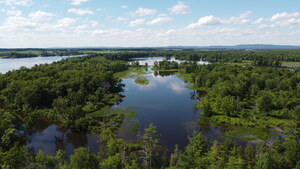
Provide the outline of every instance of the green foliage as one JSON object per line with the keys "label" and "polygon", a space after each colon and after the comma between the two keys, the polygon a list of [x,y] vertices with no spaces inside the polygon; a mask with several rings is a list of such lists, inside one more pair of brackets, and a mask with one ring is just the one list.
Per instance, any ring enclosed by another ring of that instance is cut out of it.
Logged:
{"label": "green foliage", "polygon": [[142,148],[142,152],[144,156],[144,166],[149,167],[153,166],[152,165],[152,159],[153,153],[152,155],[153,150],[157,145],[159,141],[159,134],[157,130],[156,126],[152,125],[154,124],[152,122],[145,130],[145,132],[143,136],[142,135],[142,140],[141,144]]}
{"label": "green foliage", "polygon": [[90,150],[82,147],[75,150],[73,155],[70,156],[70,163],[72,167],[72,168],[77,169],[97,169],[99,164],[98,165],[98,161],[95,155],[91,154]]}
{"label": "green foliage", "polygon": [[[17,111],[25,112],[28,116],[24,118],[32,117],[35,114],[60,121],[67,127],[75,131],[88,131],[91,126],[95,125],[87,122],[86,114],[95,112],[113,104],[116,100],[116,94],[122,90],[122,85],[118,79],[114,78],[113,74],[117,72],[123,71],[128,69],[128,64],[121,61],[109,61],[100,57],[83,57],[79,58],[70,58],[48,65],[36,65],[30,69],[24,68],[14,71],[10,71],[1,77],[1,85],[0,104],[4,104],[8,107],[12,108]],[[27,125],[25,127],[31,127]]]}
{"label": "green foliage", "polygon": [[27,147],[26,146],[18,147],[20,146],[15,146],[13,147],[7,151],[3,153],[0,152],[0,166],[5,166],[8,168],[19,168],[23,167],[27,165],[32,161],[32,157],[30,153],[27,151]]}
{"label": "green foliage", "polygon": [[106,160],[105,158],[102,162],[101,160],[100,167],[100,168],[105,169],[117,169],[122,168],[122,166],[121,155],[119,154],[117,154],[113,156],[109,156]]}
{"label": "green foliage", "polygon": [[[191,79],[194,88],[199,88],[204,89],[207,93],[197,106],[201,111],[202,115],[212,117],[213,120],[222,123],[227,123],[237,125],[268,127],[275,127],[277,126],[289,128],[296,128],[299,123],[299,117],[298,104],[300,100],[299,90],[300,76],[299,72],[284,68],[257,67],[249,66],[239,66],[215,64],[208,65],[199,65],[192,69],[194,80]],[[194,67],[193,64],[187,64],[186,66]]]}
{"label": "green foliage", "polygon": [[184,152],[181,156],[180,161],[179,163],[181,167],[186,168],[206,168],[209,160],[206,158],[204,158],[205,154],[208,150],[208,143],[207,138],[202,135],[202,133],[194,131],[192,135],[188,137],[189,140],[189,144],[185,147],[185,151]]}
{"label": "green foliage", "polygon": [[175,148],[173,152],[170,157],[170,167],[177,167],[180,165],[178,164],[181,153],[181,151],[180,151],[178,146],[176,143]]}
{"label": "green foliage", "polygon": [[255,169],[272,169],[274,168],[272,160],[269,154],[270,153],[264,153],[259,156],[255,166]]}
{"label": "green foliage", "polygon": [[137,76],[137,80],[136,78],[135,83],[137,83],[141,85],[148,85],[149,83],[148,79],[146,77],[142,76],[138,77]]}

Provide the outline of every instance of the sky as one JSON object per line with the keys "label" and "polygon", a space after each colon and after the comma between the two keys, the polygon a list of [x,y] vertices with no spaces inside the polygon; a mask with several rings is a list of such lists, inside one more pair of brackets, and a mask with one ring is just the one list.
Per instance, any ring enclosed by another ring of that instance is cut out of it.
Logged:
{"label": "sky", "polygon": [[168,46],[199,46],[222,45],[257,44],[300,45],[300,0],[180,0],[182,1],[174,0],[0,0],[0,48],[36,48],[59,47],[145,47]]}

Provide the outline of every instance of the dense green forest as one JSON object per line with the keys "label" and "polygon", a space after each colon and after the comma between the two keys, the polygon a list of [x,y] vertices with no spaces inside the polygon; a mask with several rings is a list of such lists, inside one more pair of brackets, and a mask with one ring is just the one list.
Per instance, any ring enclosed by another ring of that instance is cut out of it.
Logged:
{"label": "dense green forest", "polygon": [[78,55],[82,55],[82,53],[77,50],[73,49],[57,49],[53,50],[49,49],[15,49],[11,50],[7,49],[6,50],[2,49],[0,49],[0,59],[1,57],[6,58],[22,58],[37,57],[42,56],[40,57],[55,56],[63,56]]}
{"label": "dense green forest", "polygon": [[0,57],[13,58],[31,57],[44,56],[60,56],[71,55],[90,54],[96,56],[102,56],[110,60],[127,60],[131,58],[146,57],[168,57],[166,58],[175,57],[176,59],[183,60],[198,61],[200,60],[212,62],[223,62],[240,63],[244,61],[255,61],[259,64],[273,64],[284,61],[291,62],[300,62],[300,50],[295,49],[293,50],[282,49],[256,50],[251,50],[239,49],[241,50],[225,49],[222,50],[218,49],[180,49],[146,48],[137,49],[139,48],[117,49],[105,49],[107,48],[99,49],[87,49],[73,48],[71,49],[5,49],[0,50]]}
{"label": "dense green forest", "polygon": [[300,109],[299,105],[300,101],[300,69],[293,71],[287,68],[274,67],[270,65],[268,66],[245,66],[218,64],[199,65],[195,62],[183,62],[179,64],[177,62],[164,60],[159,62],[154,62],[154,68],[160,70],[172,70],[177,69],[192,83],[192,87],[207,92],[201,99],[198,108],[202,110],[201,114],[212,118],[216,122],[236,125],[268,127],[282,127],[288,129],[295,129],[300,127]]}
{"label": "dense green forest", "polygon": [[[146,168],[190,168],[265,169],[282,168],[293,169],[300,168],[300,142],[299,138],[300,116],[300,70],[281,67],[280,61],[299,61],[299,55],[300,51],[296,50],[262,51],[164,51],[120,52],[100,53],[82,57],[66,59],[52,64],[37,65],[29,69],[24,67],[0,75],[0,168],[103,168],[112,169],[125,168],[129,169]],[[263,140],[256,145],[249,143],[244,147],[238,145],[230,139],[226,139],[222,142],[210,142],[199,132],[194,131],[188,138],[189,144],[184,147],[175,146],[174,151],[169,154],[160,149],[160,135],[155,125],[151,124],[144,130],[137,144],[128,143],[121,139],[117,138],[117,133],[126,115],[121,112],[105,112],[109,107],[121,99],[120,92],[124,89],[121,80],[114,77],[116,73],[125,71],[132,67],[140,67],[138,63],[134,62],[130,64],[126,62],[129,58],[144,57],[153,57],[155,56],[174,57],[189,61],[178,63],[165,60],[154,64],[154,69],[161,70],[178,70],[180,76],[190,83],[192,88],[202,91],[199,104],[195,106],[200,109],[202,116],[207,116],[217,123],[257,127],[279,127],[286,131],[286,138],[279,137],[272,145]],[[97,154],[93,154],[88,148],[79,148],[69,157],[60,149],[55,156],[50,156],[41,151],[35,154],[26,145],[31,128],[40,118],[45,118],[59,123],[73,132],[98,134],[102,144]],[[244,59],[253,61],[252,65],[242,66],[221,63],[223,62],[242,62]],[[217,63],[202,65],[197,64],[198,59]]]}

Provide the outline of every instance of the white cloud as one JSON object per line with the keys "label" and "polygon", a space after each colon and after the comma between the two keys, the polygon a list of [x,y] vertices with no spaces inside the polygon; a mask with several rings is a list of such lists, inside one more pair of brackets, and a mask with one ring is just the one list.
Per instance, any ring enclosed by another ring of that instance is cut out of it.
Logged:
{"label": "white cloud", "polygon": [[29,6],[33,4],[33,1],[31,0],[0,0],[0,4],[4,3],[5,5],[12,6]]}
{"label": "white cloud", "polygon": [[22,15],[22,11],[18,10],[12,10],[5,12],[8,14],[6,15],[15,16],[21,16]]}
{"label": "white cloud", "polygon": [[93,36],[101,35],[106,34],[110,31],[104,30],[94,30],[92,33]]}
{"label": "white cloud", "polygon": [[237,16],[233,16],[227,19],[219,18],[211,15],[209,16],[200,17],[198,21],[187,26],[186,25],[186,29],[191,29],[198,28],[202,26],[212,25],[229,24],[246,24],[250,22],[250,20],[246,18],[249,17],[252,13],[251,11],[247,11]]}
{"label": "white cloud", "polygon": [[221,24],[223,23],[222,19],[212,16],[204,16],[206,17],[202,17],[197,21],[199,22],[193,23],[191,24],[186,27],[188,29],[192,29],[200,27],[206,25],[216,25]]}
{"label": "white cloud", "polygon": [[87,9],[68,9],[68,13],[70,13],[78,15],[90,15],[95,13],[91,10]]}
{"label": "white cloud", "polygon": [[160,17],[156,18],[146,23],[149,25],[160,25],[161,24],[169,21],[173,19],[172,18],[166,17]]}
{"label": "white cloud", "polygon": [[155,9],[141,8],[138,9],[133,13],[139,16],[146,16],[153,15],[157,13],[157,10]]}
{"label": "white cloud", "polygon": [[300,13],[299,12],[291,13],[283,12],[285,13],[278,13],[272,16],[270,20],[272,21],[276,21],[284,19],[289,19],[293,18],[298,17],[300,16]]}
{"label": "white cloud", "polygon": [[300,18],[290,18],[290,19],[279,21],[272,25],[270,26],[275,27],[277,26],[282,27],[289,27],[300,26]]}
{"label": "white cloud", "polygon": [[89,1],[90,0],[71,0],[71,4],[76,6],[81,5],[81,4]]}
{"label": "white cloud", "polygon": [[93,28],[94,27],[95,27],[99,25],[100,24],[96,21],[90,21],[90,22]]}
{"label": "white cloud", "polygon": [[57,21],[57,22],[53,27],[53,28],[63,30],[64,32],[65,28],[69,28],[71,26],[75,24],[76,20],[77,19],[69,18],[63,18]]}
{"label": "white cloud", "polygon": [[126,5],[122,5],[121,8],[124,9],[128,8],[128,6]]}
{"label": "white cloud", "polygon": [[131,27],[140,26],[138,25],[143,25],[145,23],[145,19],[137,19],[135,20],[130,22],[129,25]]}
{"label": "white cloud", "polygon": [[252,11],[245,11],[244,13],[240,14],[240,16],[239,17],[243,19],[249,17],[252,13]]}
{"label": "white cloud", "polygon": [[261,24],[257,27],[260,29],[270,28],[269,27],[269,25],[267,24]]}
{"label": "white cloud", "polygon": [[247,18],[253,13],[250,11],[245,11],[245,12],[240,14],[238,17],[234,16],[233,16],[226,20],[225,18],[223,21],[225,23],[240,24],[245,24],[250,22]]}
{"label": "white cloud", "polygon": [[260,18],[256,20],[252,23],[255,24],[261,24],[266,21],[265,20],[264,18]]}
{"label": "white cloud", "polygon": [[182,1],[178,1],[177,4],[168,9],[171,13],[176,14],[185,14],[187,13],[187,9],[190,7],[187,5]]}
{"label": "white cloud", "polygon": [[33,19],[34,20],[49,20],[51,19],[56,15],[54,14],[42,11],[37,11],[29,14],[29,18]]}
{"label": "white cloud", "polygon": [[33,21],[32,21],[28,18],[17,16],[10,16],[12,17],[8,17],[5,22],[4,22],[2,27],[0,27],[0,29],[8,31],[19,31],[34,30],[39,27],[39,24]]}
{"label": "white cloud", "polygon": [[128,19],[123,17],[119,17],[118,16],[117,21],[126,21]]}
{"label": "white cloud", "polygon": [[272,28],[279,27],[284,27],[291,28],[295,27],[300,26],[300,12],[290,13],[285,12],[281,13],[278,13],[269,18],[260,18],[251,23],[256,24],[261,24],[257,27],[261,29],[263,28],[272,27]]}

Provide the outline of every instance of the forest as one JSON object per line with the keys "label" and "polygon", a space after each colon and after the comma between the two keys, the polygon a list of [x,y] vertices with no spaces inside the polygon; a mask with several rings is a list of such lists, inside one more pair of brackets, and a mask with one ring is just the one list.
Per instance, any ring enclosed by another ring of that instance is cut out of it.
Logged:
{"label": "forest", "polygon": [[200,61],[198,60],[208,61],[212,63],[218,62],[219,63],[229,62],[232,63],[240,63],[246,61],[255,61],[258,63],[262,62],[269,63],[284,62],[282,61],[291,62],[300,62],[300,50],[296,49],[290,50],[286,49],[250,50],[242,49],[238,50],[228,49],[198,49],[154,48],[134,48],[122,49],[112,48],[106,49],[108,48],[91,49],[72,48],[70,49],[11,49],[13,50],[5,49],[0,49],[0,57],[9,58],[21,58],[43,56],[41,57],[50,56],[55,56],[78,55],[85,55],[102,56],[110,60],[127,60],[131,58],[148,57],[168,57],[166,58],[174,57],[177,59],[181,60]]}
{"label": "forest", "polygon": [[[300,70],[283,67],[280,63],[284,61],[299,61],[300,50],[275,50],[269,51],[262,50],[258,51],[165,51],[117,52],[99,53],[81,57],[65,59],[61,61],[50,64],[37,65],[31,68],[22,67],[18,70],[10,71],[0,76],[0,167],[5,169],[12,168],[62,168],[91,168],[118,169],[159,168],[180,169],[199,168],[254,169],[295,169],[300,168],[300,142],[299,138],[300,116]],[[175,57],[181,60],[188,60],[179,63],[166,60],[154,63],[153,70],[177,70],[180,77],[190,83],[190,87],[204,92],[196,106],[200,111],[201,116],[206,116],[216,123],[240,126],[273,128],[277,127],[285,131],[286,138],[279,137],[272,145],[263,140],[256,145],[249,143],[244,147],[227,138],[222,142],[211,142],[199,131],[195,131],[188,137],[189,143],[184,148],[174,144],[174,150],[170,152],[160,151],[160,134],[155,125],[151,124],[145,129],[137,143],[129,143],[117,137],[117,133],[126,115],[121,112],[104,112],[111,106],[122,99],[120,93],[123,89],[122,81],[114,76],[115,73],[126,71],[132,67],[142,66],[135,62],[131,64],[127,62],[130,58],[147,57],[154,57],[156,56]],[[55,156],[47,155],[41,150],[34,154],[26,145],[32,126],[42,117],[59,123],[73,132],[97,134],[102,145],[97,154],[91,153],[89,148],[81,147],[76,149],[69,158],[63,150],[58,150]],[[224,62],[238,63],[246,60],[252,61],[251,65],[242,65],[224,64]],[[208,61],[212,64],[202,65],[196,64],[200,60]]]}

